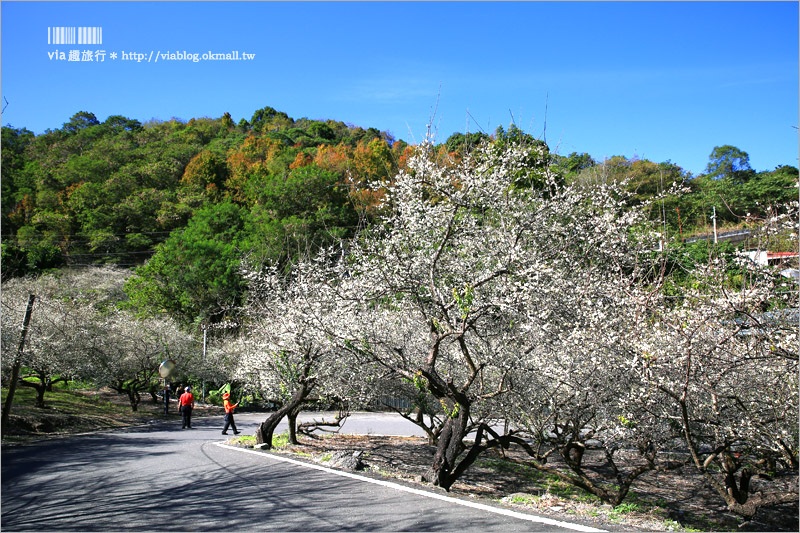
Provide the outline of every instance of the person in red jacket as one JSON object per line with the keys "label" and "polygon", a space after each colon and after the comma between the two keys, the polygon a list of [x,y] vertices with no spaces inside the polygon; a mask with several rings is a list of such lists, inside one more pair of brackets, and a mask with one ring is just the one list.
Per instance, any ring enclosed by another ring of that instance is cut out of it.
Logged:
{"label": "person in red jacket", "polygon": [[184,393],[179,397],[179,409],[182,415],[182,429],[188,428],[191,429],[191,416],[194,405],[194,398],[191,392],[191,387],[187,386]]}
{"label": "person in red jacket", "polygon": [[230,399],[230,393],[224,393],[222,397],[223,399],[223,404],[225,411],[225,423],[222,432],[223,435],[227,435],[228,426],[232,427],[235,435],[240,433],[237,429],[234,420],[234,412],[235,408],[239,405],[238,402],[235,404],[231,404]]}

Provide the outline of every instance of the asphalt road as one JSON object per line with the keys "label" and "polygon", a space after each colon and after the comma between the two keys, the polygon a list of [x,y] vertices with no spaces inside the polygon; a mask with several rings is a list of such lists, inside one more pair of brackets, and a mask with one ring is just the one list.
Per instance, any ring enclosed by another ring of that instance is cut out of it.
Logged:
{"label": "asphalt road", "polygon": [[[29,445],[2,448],[2,484],[0,528],[4,531],[199,530],[365,531],[588,531],[592,528],[562,523],[492,507],[484,508],[466,500],[456,500],[435,489],[424,490],[286,460],[262,452],[222,447],[221,416],[194,420],[192,430],[180,430],[177,423],[43,441]],[[240,429],[251,432],[264,415],[237,415]],[[350,431],[355,432],[359,425],[350,420]],[[368,418],[360,422],[369,425],[376,422]]]}
{"label": "asphalt road", "polygon": [[[367,412],[356,412],[346,419],[339,432],[343,434],[378,435],[419,436],[425,436],[424,431],[416,425],[393,413]],[[264,421],[270,413],[242,413],[236,415],[235,419],[240,430],[244,430],[248,434],[253,434],[258,424]],[[335,420],[337,412],[303,412],[298,417],[298,422],[315,421],[326,421],[331,422]],[[285,417],[278,426],[275,433],[279,434],[287,430],[287,422]]]}

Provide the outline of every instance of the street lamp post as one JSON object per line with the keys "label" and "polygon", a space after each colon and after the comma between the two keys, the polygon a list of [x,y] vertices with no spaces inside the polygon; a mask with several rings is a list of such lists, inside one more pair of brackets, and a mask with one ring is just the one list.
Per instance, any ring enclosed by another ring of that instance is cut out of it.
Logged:
{"label": "street lamp post", "polygon": [[[203,325],[203,365],[205,366],[206,353],[207,345],[207,328]],[[202,403],[205,403],[205,381],[203,376],[202,383]]]}

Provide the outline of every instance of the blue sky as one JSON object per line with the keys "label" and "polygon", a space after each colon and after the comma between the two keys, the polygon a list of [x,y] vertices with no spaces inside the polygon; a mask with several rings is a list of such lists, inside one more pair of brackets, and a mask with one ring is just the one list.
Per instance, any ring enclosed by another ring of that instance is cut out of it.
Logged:
{"label": "blue sky", "polygon": [[[782,164],[798,166],[799,126],[798,2],[279,2],[1,2],[2,58],[2,123],[38,132],[58,128],[79,110],[91,111],[102,121],[110,115],[122,115],[139,120],[222,116],[227,111],[237,121],[268,105],[297,118],[332,119],[388,131],[409,142],[420,141],[435,109],[432,125],[441,141],[456,131],[491,131],[512,122],[547,142],[557,153],[587,152],[597,159],[618,155],[673,162],[695,174],[703,172],[713,147],[729,143],[749,153],[752,168],[768,171]],[[48,45],[48,27],[97,26],[103,29],[102,45]],[[160,52],[216,53],[237,51],[256,55],[251,61],[154,61]],[[56,52],[105,50],[105,61],[61,61],[48,56]],[[122,60],[130,51],[146,55],[143,61]]]}

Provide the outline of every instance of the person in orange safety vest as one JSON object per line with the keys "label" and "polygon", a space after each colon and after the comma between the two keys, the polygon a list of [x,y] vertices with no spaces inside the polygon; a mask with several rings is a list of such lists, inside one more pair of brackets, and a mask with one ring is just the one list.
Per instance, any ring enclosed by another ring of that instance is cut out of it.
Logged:
{"label": "person in orange safety vest", "polygon": [[227,431],[229,426],[233,428],[234,434],[238,434],[241,432],[237,430],[234,420],[234,409],[239,405],[238,401],[236,404],[231,404],[230,399],[230,393],[224,393],[222,397],[223,399],[223,404],[225,411],[225,423],[222,432],[223,435],[228,435]]}

